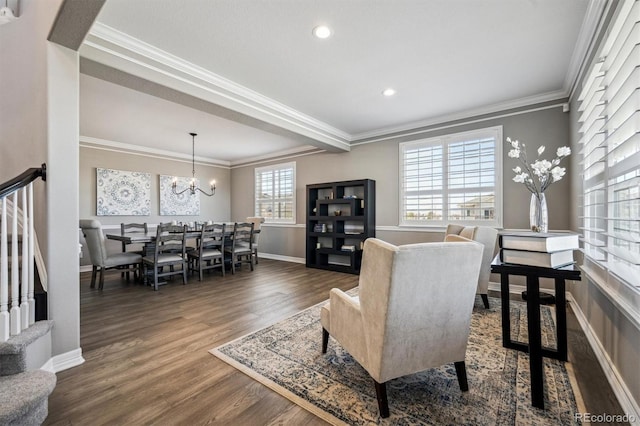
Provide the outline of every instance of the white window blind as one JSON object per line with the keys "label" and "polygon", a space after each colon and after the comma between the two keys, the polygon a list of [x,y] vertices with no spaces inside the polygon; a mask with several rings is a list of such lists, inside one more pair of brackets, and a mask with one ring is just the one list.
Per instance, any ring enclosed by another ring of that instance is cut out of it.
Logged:
{"label": "white window blind", "polygon": [[264,217],[266,222],[275,223],[295,223],[295,162],[259,168],[255,168],[255,215]]}
{"label": "white window blind", "polygon": [[635,287],[640,287],[640,45],[640,4],[636,2],[623,2],[619,11],[612,21],[609,33],[603,41],[598,57],[586,78],[579,99],[579,115],[583,181],[583,215],[582,219],[583,249],[587,266],[592,263],[599,267],[593,271],[599,271],[607,282],[610,275]]}
{"label": "white window blind", "polygon": [[442,226],[451,221],[492,226],[501,226],[502,209],[501,196],[501,154],[502,126],[488,128],[400,144],[400,225],[419,226]]}

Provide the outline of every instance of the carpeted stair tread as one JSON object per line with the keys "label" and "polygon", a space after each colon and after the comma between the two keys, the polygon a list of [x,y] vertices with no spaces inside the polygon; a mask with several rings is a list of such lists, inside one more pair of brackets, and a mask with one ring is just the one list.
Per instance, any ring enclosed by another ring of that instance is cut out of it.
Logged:
{"label": "carpeted stair tread", "polygon": [[27,370],[27,356],[26,349],[29,345],[48,333],[51,329],[53,325],[53,321],[48,320],[46,321],[38,321],[28,328],[22,331],[19,335],[13,336],[5,342],[0,342],[0,377],[20,373]]}
{"label": "carpeted stair tread", "polygon": [[22,425],[41,424],[45,419],[47,415],[48,397],[55,388],[56,380],[55,374],[44,370],[35,370],[13,375],[0,377],[0,419],[0,425]]}

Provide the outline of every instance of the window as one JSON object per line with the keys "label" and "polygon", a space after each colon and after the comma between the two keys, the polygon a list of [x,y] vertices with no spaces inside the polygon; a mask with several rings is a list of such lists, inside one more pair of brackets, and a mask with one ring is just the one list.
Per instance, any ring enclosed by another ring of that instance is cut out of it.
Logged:
{"label": "window", "polygon": [[295,223],[295,162],[265,167],[255,168],[255,215],[263,217],[267,223]]}
{"label": "window", "polygon": [[450,221],[491,226],[501,226],[501,165],[502,126],[488,128],[400,144],[400,225],[419,226],[444,226]]}
{"label": "window", "polygon": [[618,15],[613,18],[609,33],[603,41],[594,64],[584,81],[581,94],[578,98],[583,181],[582,207],[583,213],[582,219],[583,249],[585,256],[584,265],[588,274],[605,282],[621,281],[639,289],[640,285],[640,112],[640,67],[638,26],[634,17],[640,13],[640,4],[636,2],[623,2],[620,7]]}

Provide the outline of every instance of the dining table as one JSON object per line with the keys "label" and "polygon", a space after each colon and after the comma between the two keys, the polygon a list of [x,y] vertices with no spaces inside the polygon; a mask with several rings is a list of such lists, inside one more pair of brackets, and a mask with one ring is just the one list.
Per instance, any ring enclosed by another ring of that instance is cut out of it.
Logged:
{"label": "dining table", "polygon": [[[155,249],[156,230],[154,228],[152,231],[144,232],[134,232],[136,231],[121,233],[106,233],[105,237],[110,240],[120,241],[127,245],[132,244],[143,244],[143,256],[153,256]],[[225,245],[228,245],[234,232],[234,222],[224,222],[225,226]],[[199,239],[202,230],[195,227],[187,230],[186,239]],[[260,233],[260,230],[254,230],[253,233]]]}

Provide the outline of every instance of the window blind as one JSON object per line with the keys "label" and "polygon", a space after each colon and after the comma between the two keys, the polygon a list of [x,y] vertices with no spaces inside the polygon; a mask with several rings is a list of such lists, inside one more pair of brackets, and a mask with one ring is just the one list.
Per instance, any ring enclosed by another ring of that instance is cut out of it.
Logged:
{"label": "window blind", "polygon": [[585,263],[594,263],[605,277],[610,274],[636,288],[640,288],[640,50],[640,4],[635,1],[622,3],[617,15],[613,19],[610,32],[603,41],[598,58],[592,66],[585,80],[578,100],[583,183],[582,206],[582,238]]}
{"label": "window blind", "polygon": [[501,153],[502,127],[496,127],[449,135],[400,144],[400,225],[442,226],[451,221],[470,223],[479,223],[492,226],[501,226],[501,189],[499,160]]}
{"label": "window blind", "polygon": [[277,223],[295,223],[295,163],[287,163],[278,165],[258,168],[255,169],[255,215],[264,217],[266,222]]}

